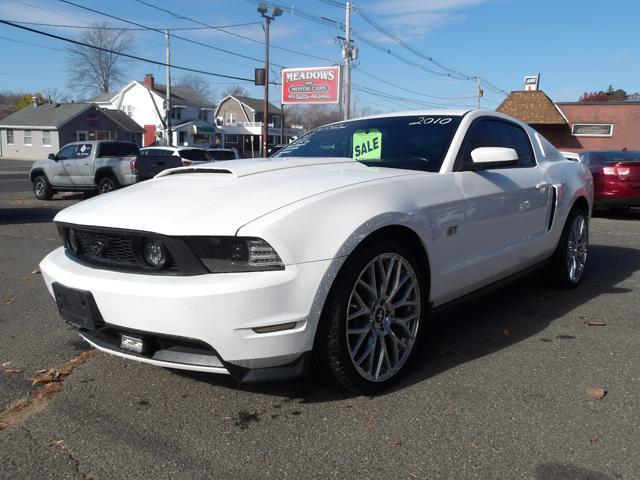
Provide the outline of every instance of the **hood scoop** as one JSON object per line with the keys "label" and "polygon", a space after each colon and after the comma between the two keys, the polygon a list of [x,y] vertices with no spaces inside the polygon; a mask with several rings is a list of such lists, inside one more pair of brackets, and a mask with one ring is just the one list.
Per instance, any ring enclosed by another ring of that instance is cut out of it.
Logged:
{"label": "hood scoop", "polygon": [[225,169],[215,168],[189,167],[180,167],[177,169],[169,169],[161,172],[155,177],[160,177],[164,176],[180,174],[200,173],[223,174],[234,174],[231,170]]}

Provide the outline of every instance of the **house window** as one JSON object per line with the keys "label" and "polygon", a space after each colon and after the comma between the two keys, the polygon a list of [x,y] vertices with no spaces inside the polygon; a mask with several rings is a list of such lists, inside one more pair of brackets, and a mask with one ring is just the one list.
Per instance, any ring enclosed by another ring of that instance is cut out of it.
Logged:
{"label": "house window", "polygon": [[279,128],[280,126],[280,120],[281,120],[280,116],[276,115],[275,114],[272,118],[272,121],[274,128]]}
{"label": "house window", "polygon": [[134,106],[130,105],[126,105],[122,107],[122,110],[130,117],[132,117],[134,112]]}
{"label": "house window", "polygon": [[200,110],[198,113],[198,117],[200,121],[201,120],[207,122],[208,120],[208,111],[204,110]]}
{"label": "house window", "polygon": [[99,140],[114,140],[115,138],[114,132],[110,131],[97,131],[96,134],[96,139]]}
{"label": "house window", "polygon": [[7,129],[6,131],[7,145],[14,144],[14,133],[13,129]]}
{"label": "house window", "polygon": [[171,117],[172,119],[176,119],[178,120],[182,118],[181,114],[182,110],[183,109],[177,108],[175,108],[171,110]]}
{"label": "house window", "polygon": [[24,145],[27,146],[31,146],[32,144],[32,130],[24,130]]}
{"label": "house window", "polygon": [[237,144],[238,142],[238,135],[226,135],[225,138],[226,143]]}
{"label": "house window", "polygon": [[575,136],[600,137],[611,137],[613,129],[613,124],[572,124],[572,135]]}
{"label": "house window", "polygon": [[49,130],[43,130],[42,133],[42,145],[45,146],[51,146],[51,131]]}
{"label": "house window", "polygon": [[77,139],[77,141],[86,141],[87,139],[87,132],[85,131],[79,131],[76,133]]}
{"label": "house window", "polygon": [[225,124],[228,125],[236,123],[236,117],[234,113],[229,112],[225,114]]}

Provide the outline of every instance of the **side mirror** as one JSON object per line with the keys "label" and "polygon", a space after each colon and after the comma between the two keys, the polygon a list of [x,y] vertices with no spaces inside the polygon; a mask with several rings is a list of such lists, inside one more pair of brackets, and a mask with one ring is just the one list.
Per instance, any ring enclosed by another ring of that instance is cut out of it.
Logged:
{"label": "side mirror", "polygon": [[48,159],[55,160],[57,160],[57,155],[52,153],[51,153],[48,155]]}
{"label": "side mirror", "polygon": [[513,148],[493,147],[481,147],[474,149],[471,153],[471,157],[474,169],[487,169],[504,167],[514,165],[518,162],[518,154]]}

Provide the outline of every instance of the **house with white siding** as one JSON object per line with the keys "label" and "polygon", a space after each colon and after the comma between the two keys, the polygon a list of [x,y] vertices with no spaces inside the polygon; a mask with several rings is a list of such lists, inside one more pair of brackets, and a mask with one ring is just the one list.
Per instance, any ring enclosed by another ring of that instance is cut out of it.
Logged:
{"label": "house with white siding", "polygon": [[153,74],[147,74],[142,82],[135,80],[126,85],[118,92],[104,94],[89,101],[104,108],[123,111],[137,123],[144,127],[145,132],[143,142],[144,146],[169,143],[178,146],[207,146],[222,142],[222,130],[215,125],[214,114],[216,106],[190,88],[171,86],[171,113],[170,118],[172,134],[171,142],[167,142],[164,137],[165,127],[166,85],[156,83]]}

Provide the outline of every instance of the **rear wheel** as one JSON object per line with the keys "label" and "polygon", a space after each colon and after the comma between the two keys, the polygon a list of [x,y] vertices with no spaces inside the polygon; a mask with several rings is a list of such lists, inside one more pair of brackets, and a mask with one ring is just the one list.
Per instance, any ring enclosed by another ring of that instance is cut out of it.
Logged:
{"label": "rear wheel", "polygon": [[558,286],[564,288],[575,288],[579,283],[585,270],[588,252],[589,240],[589,236],[588,213],[581,208],[574,207],[568,217],[556,251],[551,260],[551,266],[550,271],[553,282]]}
{"label": "rear wheel", "polygon": [[101,178],[98,184],[98,194],[102,194],[110,192],[118,188],[119,184],[115,178],[110,176]]}
{"label": "rear wheel", "polygon": [[32,183],[33,185],[33,192],[35,197],[40,200],[47,200],[51,199],[53,195],[53,191],[48,181],[45,176],[41,175],[34,178]]}
{"label": "rear wheel", "polygon": [[320,358],[340,384],[352,392],[371,394],[386,388],[396,381],[412,355],[425,309],[427,295],[419,266],[413,254],[401,244],[393,242],[385,242],[367,247],[348,260],[331,291],[319,328],[318,351]]}

